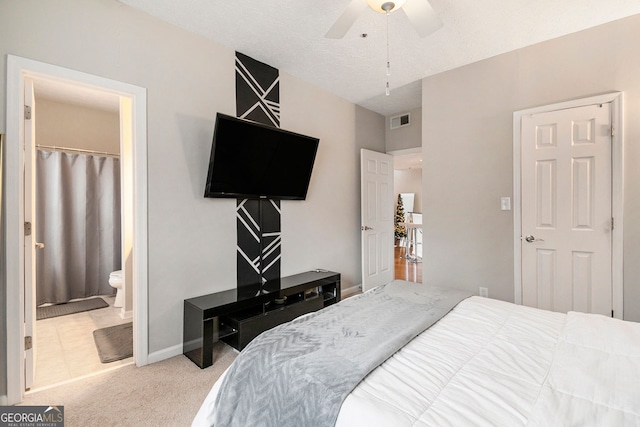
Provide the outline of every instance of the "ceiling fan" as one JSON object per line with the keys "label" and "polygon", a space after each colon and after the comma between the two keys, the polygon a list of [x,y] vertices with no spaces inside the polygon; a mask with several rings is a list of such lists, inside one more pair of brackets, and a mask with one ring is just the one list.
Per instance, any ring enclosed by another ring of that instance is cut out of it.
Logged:
{"label": "ceiling fan", "polygon": [[420,37],[425,37],[444,26],[427,0],[397,0],[393,1],[375,0],[351,0],[347,7],[334,24],[325,35],[326,38],[340,39],[344,36],[364,10],[367,5],[376,12],[388,14],[397,10],[403,9],[411,24],[417,32]]}

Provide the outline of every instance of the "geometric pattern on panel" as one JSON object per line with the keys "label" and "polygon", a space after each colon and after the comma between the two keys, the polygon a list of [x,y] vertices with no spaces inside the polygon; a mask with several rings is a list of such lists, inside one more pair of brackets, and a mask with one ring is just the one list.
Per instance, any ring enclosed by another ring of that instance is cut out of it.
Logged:
{"label": "geometric pattern on panel", "polygon": [[239,295],[243,297],[256,296],[261,290],[272,292],[280,289],[281,267],[281,243],[280,204],[274,200],[238,199],[236,211],[237,227],[237,279]]}
{"label": "geometric pattern on panel", "polygon": [[275,127],[280,127],[279,74],[278,70],[266,64],[260,62],[236,51],[236,106],[237,116]]}
{"label": "geometric pattern on panel", "polygon": [[262,276],[264,280],[264,285],[263,290],[272,292],[280,289],[281,265],[281,213],[279,201],[262,199],[261,202],[262,221]]}
{"label": "geometric pattern on panel", "polygon": [[[237,218],[237,266],[238,292],[239,296],[253,296],[261,292],[279,290],[281,273],[281,220],[280,201],[264,199],[256,200],[238,199],[236,212]],[[236,116],[270,126],[280,128],[279,70],[236,51]]]}
{"label": "geometric pattern on panel", "polygon": [[259,220],[259,200],[244,199],[237,202],[236,214],[237,230],[237,282],[238,296],[243,298],[254,296],[260,292],[261,286],[260,262],[261,256],[260,246],[261,242]]}

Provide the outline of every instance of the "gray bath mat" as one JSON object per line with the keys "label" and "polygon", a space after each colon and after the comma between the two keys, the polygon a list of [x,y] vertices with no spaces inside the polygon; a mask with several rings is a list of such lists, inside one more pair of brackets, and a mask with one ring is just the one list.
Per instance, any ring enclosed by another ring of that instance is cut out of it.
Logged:
{"label": "gray bath mat", "polygon": [[63,304],[59,304],[42,307],[37,307],[36,312],[36,320],[40,320],[77,313],[97,309],[108,307],[110,305],[101,298],[93,298],[84,300],[71,302]]}
{"label": "gray bath mat", "polygon": [[100,359],[102,363],[107,363],[127,358],[133,356],[133,340],[132,323],[127,323],[93,331],[94,339]]}

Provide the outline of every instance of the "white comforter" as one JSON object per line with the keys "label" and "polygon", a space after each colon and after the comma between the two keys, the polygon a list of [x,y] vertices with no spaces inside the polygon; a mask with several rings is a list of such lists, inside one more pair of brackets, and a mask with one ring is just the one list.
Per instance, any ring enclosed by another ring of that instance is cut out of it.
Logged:
{"label": "white comforter", "polygon": [[[486,298],[473,297],[464,301],[436,324],[413,340],[365,378],[344,401],[336,425],[340,427],[373,426],[514,426],[520,425],[553,426],[640,426],[640,325],[599,316],[571,312],[567,315],[529,308]],[[194,421],[194,425],[209,425],[220,379],[205,401]]]}

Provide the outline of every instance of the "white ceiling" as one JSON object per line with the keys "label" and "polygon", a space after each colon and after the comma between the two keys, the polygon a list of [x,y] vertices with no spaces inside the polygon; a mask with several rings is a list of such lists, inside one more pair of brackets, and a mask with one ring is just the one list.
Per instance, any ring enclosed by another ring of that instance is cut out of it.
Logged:
{"label": "white ceiling", "polygon": [[[421,87],[419,79],[523,47],[632,15],[640,13],[640,0],[428,0],[445,26],[427,38],[419,38],[402,11],[392,13],[389,22],[391,73],[391,96],[384,96],[386,59],[385,16],[367,8],[342,40],[326,39],[324,35],[351,0],[119,0],[124,3],[192,32],[200,34],[229,48],[243,53],[385,116],[421,106]],[[365,39],[359,36],[364,33],[369,34]]]}

